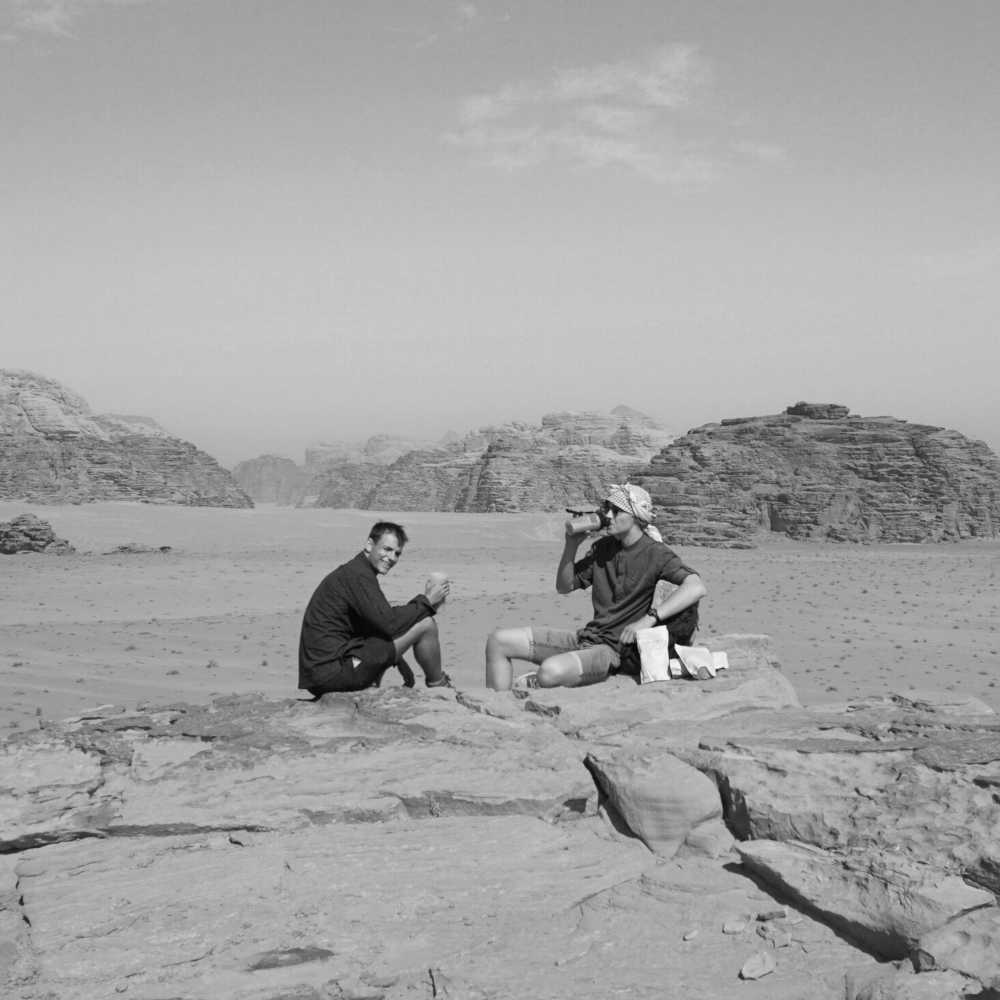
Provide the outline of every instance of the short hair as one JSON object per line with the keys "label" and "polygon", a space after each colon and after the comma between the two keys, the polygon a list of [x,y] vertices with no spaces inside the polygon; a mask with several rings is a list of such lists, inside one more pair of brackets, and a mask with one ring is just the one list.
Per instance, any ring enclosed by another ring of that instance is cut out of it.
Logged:
{"label": "short hair", "polygon": [[401,547],[407,543],[408,537],[403,526],[397,523],[386,521],[379,521],[374,524],[370,530],[368,538],[375,543],[378,543],[383,535],[390,533],[396,535]]}

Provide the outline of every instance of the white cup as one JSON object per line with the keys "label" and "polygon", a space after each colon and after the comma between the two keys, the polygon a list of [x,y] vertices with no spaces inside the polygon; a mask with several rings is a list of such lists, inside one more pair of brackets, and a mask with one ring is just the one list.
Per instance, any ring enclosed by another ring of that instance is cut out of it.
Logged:
{"label": "white cup", "polygon": [[449,579],[447,574],[441,571],[434,571],[429,574],[427,581],[427,586],[435,585],[447,582]]}

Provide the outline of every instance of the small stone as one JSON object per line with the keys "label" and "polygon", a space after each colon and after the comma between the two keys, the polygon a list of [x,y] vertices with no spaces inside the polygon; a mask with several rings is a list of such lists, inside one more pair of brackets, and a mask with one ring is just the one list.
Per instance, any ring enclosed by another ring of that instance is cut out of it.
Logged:
{"label": "small stone", "polygon": [[749,958],[740,970],[739,977],[745,980],[757,980],[775,971],[776,963],[772,954],[768,952],[758,952]]}
{"label": "small stone", "polygon": [[771,924],[762,924],[757,929],[757,935],[770,942],[774,948],[780,948],[790,946],[792,939],[791,934],[775,925]]}
{"label": "small stone", "polygon": [[786,907],[782,907],[761,911],[756,914],[756,920],[762,922],[786,918],[788,914]]}
{"label": "small stone", "polygon": [[747,928],[749,921],[745,916],[741,918],[733,918],[724,922],[723,927],[723,933],[729,935],[737,935],[743,933]]}
{"label": "small stone", "polygon": [[698,929],[693,929],[686,932],[683,936],[683,941],[689,941],[695,938],[699,933]]}

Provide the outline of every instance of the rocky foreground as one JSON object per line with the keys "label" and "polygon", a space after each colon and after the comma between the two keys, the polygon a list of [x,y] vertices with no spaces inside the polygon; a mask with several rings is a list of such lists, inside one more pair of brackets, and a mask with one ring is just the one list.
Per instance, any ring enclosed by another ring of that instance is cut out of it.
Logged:
{"label": "rocky foreground", "polygon": [[707,643],[729,653],[730,669],[711,681],[675,681],[640,687],[621,677],[592,688],[511,694],[393,688],[308,702],[235,695],[206,706],[178,705],[104,710],[18,736],[0,746],[0,994],[25,1000],[94,1000],[120,995],[147,1000],[328,1000],[332,998],[726,998],[898,1000],[1000,997],[1000,720],[982,702],[927,695],[872,699],[822,711],[802,709],[762,636],[718,636]]}

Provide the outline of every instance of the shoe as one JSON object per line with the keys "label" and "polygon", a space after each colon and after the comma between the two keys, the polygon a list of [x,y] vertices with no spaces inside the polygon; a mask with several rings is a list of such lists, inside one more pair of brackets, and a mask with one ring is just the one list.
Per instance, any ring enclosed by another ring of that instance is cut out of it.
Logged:
{"label": "shoe", "polygon": [[442,672],[441,677],[435,681],[426,681],[426,687],[431,688],[452,688],[453,686],[450,677],[446,672]]}
{"label": "shoe", "polygon": [[513,683],[513,689],[519,690],[530,689],[537,689],[539,685],[536,671],[531,671],[518,676]]}

